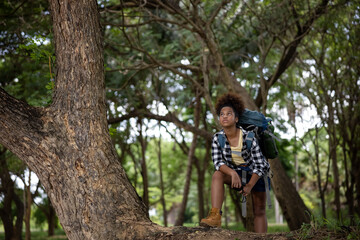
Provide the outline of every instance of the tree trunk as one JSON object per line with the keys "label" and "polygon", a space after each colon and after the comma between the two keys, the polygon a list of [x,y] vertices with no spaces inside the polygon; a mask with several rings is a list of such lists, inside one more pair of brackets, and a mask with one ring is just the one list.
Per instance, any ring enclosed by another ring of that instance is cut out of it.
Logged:
{"label": "tree trunk", "polygon": [[[355,211],[359,216],[360,214],[360,172],[357,170],[360,169],[360,161],[358,152],[359,152],[358,148],[359,144],[359,138],[357,137],[356,139],[352,139],[348,142],[349,148],[349,154],[351,163],[350,178],[350,182],[349,187],[346,194],[347,194],[349,199],[350,199],[349,206],[350,204],[349,210],[349,214],[351,219],[355,220]],[[355,225],[355,221],[353,221],[354,226]],[[355,192],[354,190],[355,187]],[[355,194],[355,199],[354,197]]]}
{"label": "tree trunk", "polygon": [[[205,139],[207,138],[204,139],[205,143],[204,142],[205,149],[205,153],[201,162],[200,159],[199,159],[195,161],[195,165],[197,173],[197,180],[198,202],[198,213],[199,221],[200,223],[201,219],[205,218],[206,216],[205,206],[209,206],[208,205],[205,201],[205,198],[206,194],[204,193],[205,189],[205,175],[211,160],[211,146],[212,142],[211,139]],[[204,128],[205,129],[207,129],[207,119],[206,115],[207,109],[206,107],[202,112],[202,120]],[[207,198],[206,198],[207,201],[209,199]]]}
{"label": "tree trunk", "polygon": [[238,218],[238,216],[246,229],[246,218],[243,217],[241,213],[242,213],[241,208],[242,210],[241,203],[241,197],[238,191],[237,191],[230,189],[230,196],[234,205],[235,205],[235,212],[236,218]]}
{"label": "tree trunk", "polygon": [[334,182],[335,200],[334,198],[337,219],[340,220],[341,217],[340,212],[340,193],[339,176],[339,172],[337,162],[337,154],[336,152],[337,144],[336,129],[334,121],[334,110],[332,106],[331,107],[332,101],[330,101],[328,105],[328,109],[329,117],[328,123],[329,145],[329,153],[330,157],[332,160],[333,174]]}
{"label": "tree trunk", "polygon": [[163,208],[163,212],[164,226],[168,227],[167,226],[167,213],[165,197],[165,192],[163,178],[162,165],[161,146],[161,125],[159,121],[159,134],[160,132],[158,143],[158,158],[159,170],[160,180],[161,198],[161,203]]}
{"label": "tree trunk", "polygon": [[[192,170],[197,142],[198,135],[194,134],[193,135],[193,139],[189,150],[188,159],[188,163],[187,167],[185,184],[184,186],[183,197],[179,212],[175,223],[175,226],[182,226],[185,220],[185,214],[190,187]],[[194,113],[194,117],[195,127],[199,126],[200,117],[201,103],[199,95],[197,95],[196,100]]]}
{"label": "tree trunk", "polygon": [[142,119],[140,119],[138,120],[139,130],[139,136],[138,138],[141,145],[141,159],[140,163],[141,167],[141,173],[143,181],[143,193],[142,200],[144,203],[147,209],[147,215],[149,218],[149,190],[148,173],[146,161],[146,156],[147,142],[146,137],[143,136],[142,131],[143,124]]}
{"label": "tree trunk", "polygon": [[25,227],[25,238],[26,240],[30,240],[31,238],[30,222],[31,212],[32,199],[30,187],[31,187],[31,171],[29,168],[28,173],[29,171],[28,181],[28,185],[26,185],[26,181],[24,181],[24,186],[25,184],[24,190],[24,194],[25,198],[24,199],[25,213],[24,217]]}
{"label": "tree trunk", "polygon": [[317,126],[315,128],[316,133],[314,141],[315,151],[315,157],[316,171],[318,188],[321,201],[322,215],[323,219],[326,219],[326,213],[325,196],[325,192],[326,188],[325,187],[323,190],[322,185],[321,177],[320,166],[319,142],[318,144],[319,135],[318,137],[319,130]]}
{"label": "tree trunk", "polygon": [[224,85],[228,91],[237,93],[242,97],[246,107],[252,110],[258,109],[251,96],[246,89],[239,84],[235,78],[231,75],[230,70],[226,67],[219,47],[215,40],[215,37],[212,30],[210,28],[205,31],[206,36],[204,36],[206,44],[209,49],[211,54],[215,60],[217,68],[219,68],[218,81]]}
{"label": "tree trunk", "polygon": [[[0,152],[0,187],[3,198],[2,201],[2,208],[0,208],[0,217],[4,227],[5,233],[5,240],[22,240],[22,228],[24,212],[24,207],[23,203],[20,198],[16,194],[14,190],[15,183],[12,180],[9,172],[5,155],[6,149]],[[12,204],[14,201],[16,208],[16,222],[14,227],[13,223]]]}
{"label": "tree trunk", "polygon": [[14,235],[12,239],[10,240],[14,240],[18,239],[21,240],[22,238],[22,230],[23,222],[24,210],[23,203],[18,195],[14,194],[14,201],[16,206],[17,212],[15,226],[14,231]]}
{"label": "tree trunk", "polygon": [[283,224],[283,218],[281,212],[280,213],[280,208],[278,200],[277,201],[276,197],[274,197],[274,204],[275,218],[276,224]]}
{"label": "tree trunk", "polygon": [[55,210],[52,205],[49,199],[48,214],[47,213],[48,228],[48,235],[49,237],[54,236],[55,232],[56,220],[56,215]]}
{"label": "tree trunk", "polygon": [[281,207],[286,220],[290,230],[295,230],[300,229],[303,223],[310,223],[310,213],[292,183],[290,179],[283,168],[279,159],[269,159],[272,171],[275,173],[272,179],[272,187]]}
{"label": "tree trunk", "polygon": [[195,166],[197,171],[197,181],[198,201],[198,209],[199,223],[205,216],[205,206],[207,205],[205,202],[204,194],[205,184],[205,174],[209,164],[209,159],[211,159],[211,143],[212,142],[204,140],[206,141],[205,146],[206,150],[202,163],[198,160],[195,162]]}

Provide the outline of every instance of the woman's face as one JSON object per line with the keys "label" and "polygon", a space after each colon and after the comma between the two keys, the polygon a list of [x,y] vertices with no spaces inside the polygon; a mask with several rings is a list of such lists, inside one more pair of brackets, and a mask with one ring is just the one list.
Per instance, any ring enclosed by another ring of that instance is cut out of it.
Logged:
{"label": "woman's face", "polygon": [[219,119],[220,123],[222,127],[230,127],[234,125],[235,125],[238,120],[233,109],[230,107],[223,107],[220,112]]}

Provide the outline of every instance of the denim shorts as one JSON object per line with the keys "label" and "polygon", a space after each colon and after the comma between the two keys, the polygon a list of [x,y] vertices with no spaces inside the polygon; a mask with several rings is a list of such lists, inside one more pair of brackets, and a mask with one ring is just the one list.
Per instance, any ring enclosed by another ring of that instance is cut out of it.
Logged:
{"label": "denim shorts", "polygon": [[[266,192],[265,182],[263,177],[260,177],[252,189],[253,192]],[[241,167],[242,170],[236,170],[242,182],[242,171],[246,171],[247,172],[246,177],[247,178],[246,183],[242,183],[242,185],[246,185],[250,180],[252,175],[251,170],[249,167]],[[270,178],[268,177],[269,186],[269,190],[271,189],[270,184]]]}

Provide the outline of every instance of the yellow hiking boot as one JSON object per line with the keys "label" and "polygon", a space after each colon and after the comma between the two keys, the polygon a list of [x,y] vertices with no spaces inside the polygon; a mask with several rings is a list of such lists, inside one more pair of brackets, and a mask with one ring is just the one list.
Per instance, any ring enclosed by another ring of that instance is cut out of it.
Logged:
{"label": "yellow hiking boot", "polygon": [[221,210],[217,208],[212,208],[209,213],[208,217],[201,220],[200,225],[200,226],[209,227],[221,227]]}

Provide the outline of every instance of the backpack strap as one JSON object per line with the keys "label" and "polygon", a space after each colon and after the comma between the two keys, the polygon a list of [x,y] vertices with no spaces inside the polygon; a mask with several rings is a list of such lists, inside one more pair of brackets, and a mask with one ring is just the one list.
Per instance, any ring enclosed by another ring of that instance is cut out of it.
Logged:
{"label": "backpack strap", "polygon": [[245,141],[248,152],[249,151],[251,150],[252,143],[253,139],[255,136],[255,132],[253,131],[249,131],[246,137]]}
{"label": "backpack strap", "polygon": [[264,134],[265,133],[269,135],[273,138],[277,140],[279,142],[281,142],[281,139],[280,139],[276,136],[270,131],[268,130],[264,130]]}
{"label": "backpack strap", "polygon": [[221,133],[221,134],[218,135],[218,140],[221,148],[222,150],[225,146],[226,138],[225,140],[225,135]]}

